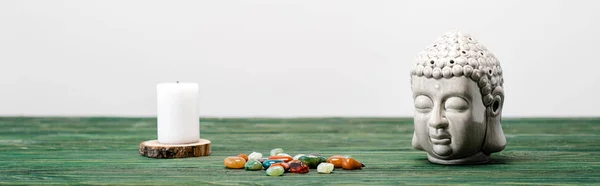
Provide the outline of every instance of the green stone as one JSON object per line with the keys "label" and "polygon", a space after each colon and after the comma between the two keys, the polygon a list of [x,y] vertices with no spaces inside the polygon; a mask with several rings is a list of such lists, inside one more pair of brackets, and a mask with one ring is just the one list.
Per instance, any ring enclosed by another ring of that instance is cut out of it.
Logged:
{"label": "green stone", "polygon": [[294,159],[292,160],[299,160],[300,157],[305,156],[307,155],[304,154],[298,154],[292,158]]}
{"label": "green stone", "polygon": [[257,160],[253,159],[251,159],[247,162],[246,162],[245,166],[244,166],[246,170],[253,170],[251,171],[259,170],[263,170],[263,166],[261,162]]}
{"label": "green stone", "polygon": [[327,158],[323,156],[319,156],[321,163],[326,162],[327,162],[328,159]]}
{"label": "green stone", "polygon": [[271,167],[266,170],[266,174],[269,176],[281,176],[285,171],[283,167],[279,166],[274,166],[272,167]]}
{"label": "green stone", "polygon": [[303,163],[308,166],[312,169],[318,168],[317,167],[322,161],[321,157],[319,156],[307,155],[309,156],[302,156],[297,160],[299,160]]}

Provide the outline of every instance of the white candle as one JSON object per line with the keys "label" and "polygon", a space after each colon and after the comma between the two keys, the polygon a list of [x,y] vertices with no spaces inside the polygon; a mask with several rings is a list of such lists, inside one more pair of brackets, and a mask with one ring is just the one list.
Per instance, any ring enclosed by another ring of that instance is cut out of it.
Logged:
{"label": "white candle", "polygon": [[199,119],[197,111],[198,101],[198,83],[177,83],[161,83],[157,85],[157,130],[158,140],[160,143],[173,144],[180,144],[197,142],[200,138],[199,125]]}

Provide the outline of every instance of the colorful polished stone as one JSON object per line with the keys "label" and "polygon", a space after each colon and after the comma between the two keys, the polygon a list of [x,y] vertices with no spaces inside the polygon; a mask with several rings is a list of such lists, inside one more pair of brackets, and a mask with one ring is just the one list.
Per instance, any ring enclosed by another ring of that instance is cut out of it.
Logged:
{"label": "colorful polished stone", "polygon": [[365,166],[364,165],[353,158],[346,158],[343,162],[342,164],[342,168],[346,170],[351,170],[360,169]]}
{"label": "colorful polished stone", "polygon": [[318,154],[311,154],[307,155],[303,154],[299,154],[293,157],[288,154],[283,153],[283,149],[279,148],[271,150],[270,154],[277,154],[264,159],[260,152],[253,152],[249,155],[244,154],[240,154],[236,157],[227,157],[224,161],[225,166],[228,168],[237,169],[244,168],[247,170],[272,170],[266,175],[281,175],[277,169],[281,169],[285,172],[300,173],[308,173],[310,169],[317,169],[317,172],[329,174],[336,168],[341,168],[349,170],[361,169],[365,165],[352,158],[349,156],[336,155],[326,158]]}
{"label": "colorful polished stone", "polygon": [[288,164],[295,163],[301,163],[301,161],[299,160],[293,160],[289,162],[287,162]]}
{"label": "colorful polished stone", "polygon": [[323,162],[327,162],[328,159],[326,157],[322,156],[317,156],[320,158],[320,162],[323,163]]}
{"label": "colorful polished stone", "polygon": [[275,156],[287,156],[292,157],[292,156],[286,153],[279,153]]}
{"label": "colorful polished stone", "polygon": [[267,160],[269,159],[267,158],[261,158],[256,160],[261,161],[259,162],[263,163]]}
{"label": "colorful polished stone", "polygon": [[241,157],[236,157],[232,156],[224,159],[224,164],[227,168],[236,169],[240,169],[244,168],[245,163],[246,163],[245,159]]}
{"label": "colorful polished stone", "polygon": [[283,174],[285,171],[283,167],[281,166],[271,166],[273,167],[269,167],[266,171],[266,174],[269,176],[279,176],[283,175]]}
{"label": "colorful polished stone", "polygon": [[265,169],[270,167],[271,165],[272,164],[277,163],[281,163],[285,161],[282,160],[266,160],[263,162],[263,166]]}
{"label": "colorful polished stone", "polygon": [[327,174],[331,173],[334,169],[334,165],[330,163],[321,163],[317,166],[317,170],[319,173],[323,173]]}
{"label": "colorful polished stone", "polygon": [[294,161],[290,161],[289,166],[290,164],[290,172],[295,173],[299,173],[301,174],[310,172],[309,171],[309,167],[300,161],[298,160],[292,160]]}
{"label": "colorful polished stone", "polygon": [[327,161],[328,163],[332,163],[333,164],[335,168],[341,168],[342,166],[343,161],[347,158],[346,157],[339,155],[333,155],[335,156],[331,156]]}
{"label": "colorful polished stone", "polygon": [[272,149],[270,152],[270,156],[274,156],[278,154],[278,153],[282,153],[285,151],[281,148],[274,148],[276,149]]}
{"label": "colorful polished stone", "polygon": [[272,156],[268,158],[271,160],[278,160],[276,159],[283,160],[284,162],[288,162],[292,160],[293,158],[290,156]]}
{"label": "colorful polished stone", "polygon": [[292,160],[297,160],[300,158],[298,157],[306,156],[306,154],[298,154],[292,158],[294,159]]}
{"label": "colorful polished stone", "polygon": [[244,166],[246,170],[263,170],[263,166],[261,162],[257,160],[252,159],[245,163],[245,166]]}
{"label": "colorful polished stone", "polygon": [[260,159],[262,158],[262,154],[258,152],[252,152],[249,156],[248,154],[248,159]]}
{"label": "colorful polished stone", "polygon": [[322,156],[323,155],[317,154],[310,154],[307,156],[314,156],[319,157],[321,162],[326,162],[327,160],[327,158]]}
{"label": "colorful polished stone", "polygon": [[243,158],[247,161],[248,161],[248,155],[244,154],[239,154],[238,157],[242,157]]}
{"label": "colorful polished stone", "polygon": [[299,160],[303,163],[308,166],[312,169],[318,168],[317,167],[321,162],[321,158],[319,156],[309,155],[307,156],[302,156],[297,160]]}
{"label": "colorful polished stone", "polygon": [[277,166],[282,166],[286,171],[289,170],[289,166],[290,167],[288,163],[274,163],[273,165],[272,163],[270,167]]}

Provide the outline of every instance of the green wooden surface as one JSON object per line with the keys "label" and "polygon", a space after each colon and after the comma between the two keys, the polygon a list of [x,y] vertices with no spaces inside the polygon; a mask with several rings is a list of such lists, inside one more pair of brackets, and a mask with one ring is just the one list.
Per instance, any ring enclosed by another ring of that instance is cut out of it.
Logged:
{"label": "green wooden surface", "polygon": [[[493,163],[485,165],[463,166],[445,166],[428,163],[424,152],[414,150],[409,146],[412,135],[412,120],[407,118],[341,118],[287,119],[231,119],[201,118],[201,137],[212,140],[212,155],[207,157],[180,159],[149,159],[138,154],[138,144],[142,141],[156,138],[156,121],[152,118],[35,118],[5,117],[0,119],[0,184],[104,184],[108,185],[123,184],[136,185],[195,184],[244,185],[255,184],[259,185],[279,184],[288,185],[339,184],[374,185],[389,184],[428,185],[451,184],[573,184],[600,184],[600,118],[566,119],[505,119],[502,125],[507,136],[508,146],[504,151],[493,155]],[[320,153],[328,156],[336,154],[351,155],[367,165],[363,170],[355,171],[336,170],[331,175],[319,174],[314,169],[308,174],[286,174],[281,177],[269,177],[260,172],[224,169],[222,160],[227,156],[258,151],[268,155],[269,149],[283,147],[289,154],[304,153]]]}

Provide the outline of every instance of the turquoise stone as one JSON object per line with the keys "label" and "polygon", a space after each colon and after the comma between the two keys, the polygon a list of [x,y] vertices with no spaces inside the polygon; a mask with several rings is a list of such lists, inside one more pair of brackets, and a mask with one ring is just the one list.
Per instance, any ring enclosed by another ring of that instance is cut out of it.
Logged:
{"label": "turquoise stone", "polygon": [[267,169],[273,164],[276,163],[285,162],[282,160],[265,160],[262,165],[263,165],[264,168]]}
{"label": "turquoise stone", "polygon": [[271,167],[266,170],[266,174],[269,176],[281,176],[285,171],[283,167],[279,166],[274,166],[272,167]]}
{"label": "turquoise stone", "polygon": [[251,159],[247,162],[246,162],[245,166],[244,166],[246,170],[263,170],[263,166],[261,162],[257,160],[253,159]]}
{"label": "turquoise stone", "polygon": [[322,161],[321,157],[319,156],[309,155],[307,156],[302,156],[297,160],[299,160],[304,164],[308,166],[312,169],[318,168],[317,167]]}

